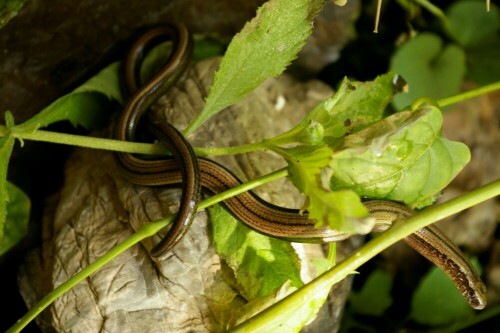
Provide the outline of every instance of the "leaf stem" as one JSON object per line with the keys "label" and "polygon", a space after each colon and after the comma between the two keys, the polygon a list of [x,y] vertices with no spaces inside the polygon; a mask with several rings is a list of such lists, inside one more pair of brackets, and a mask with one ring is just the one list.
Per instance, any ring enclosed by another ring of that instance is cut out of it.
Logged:
{"label": "leaf stem", "polygon": [[[41,130],[37,130],[33,132],[16,132],[14,128],[12,132],[13,137],[20,140],[29,140],[43,142],[69,145],[86,148],[107,150],[119,152],[124,152],[136,154],[155,155],[165,155],[167,152],[163,145],[157,143],[153,144],[149,143],[129,142],[118,140],[63,133],[54,132]],[[222,147],[198,147],[194,148],[198,157],[200,156],[232,155],[267,149],[267,141],[265,140],[259,142],[237,146],[221,148]],[[9,131],[6,127],[0,125],[0,137],[4,137]]]}
{"label": "leaf stem", "polygon": [[440,107],[444,107],[453,104],[482,95],[495,91],[500,90],[500,81],[473,89],[456,95],[441,99],[437,101]]}
{"label": "leaf stem", "polygon": [[[173,215],[167,218],[144,224],[138,231],[114,247],[101,257],[83,269],[78,273],[57,287],[35,305],[6,332],[9,333],[19,332],[35,318],[39,314],[51,304],[59,297],[108,263],[117,256],[144,239],[153,235],[173,221]],[[198,211],[202,210],[226,199],[264,184],[286,176],[288,170],[284,168],[271,173],[225,191],[211,197],[201,202],[198,207]]]}
{"label": "leaf stem", "polygon": [[217,203],[225,200],[229,198],[250,190],[262,185],[270,182],[287,176],[288,172],[287,168],[282,168],[266,175],[257,178],[253,180],[249,181],[225,191],[212,196],[201,202],[198,207],[198,210],[202,210]]}
{"label": "leaf stem", "polygon": [[172,217],[168,217],[168,218],[145,224],[135,233],[111,249],[105,254],[73,276],[57,287],[43,298],[35,305],[5,333],[10,333],[19,332],[35,318],[39,314],[50,305],[59,297],[108,263],[117,256],[142,240],[155,234],[160,230],[171,222]]}
{"label": "leaf stem", "polygon": [[429,1],[427,0],[415,0],[416,4],[417,3],[424,8],[437,17],[441,22],[446,32],[451,36],[453,36],[454,35],[450,33],[451,30],[449,21],[445,14],[440,8]]}
{"label": "leaf stem", "polygon": [[[113,151],[152,155],[161,155],[167,153],[161,144],[153,144],[130,142],[101,138],[39,130],[32,132],[17,132],[14,126],[11,131],[4,126],[0,126],[0,137],[4,137],[7,133],[11,132],[16,139],[23,140],[29,140],[60,144],[64,144],[88,148],[109,150]],[[246,153],[252,151],[268,149],[270,140],[264,140],[259,142],[238,146],[222,148],[218,147],[199,147],[194,149],[198,156],[209,156]],[[443,107],[469,99],[495,91],[500,90],[500,82],[496,82],[491,84],[480,87],[452,96],[437,101],[439,106]]]}
{"label": "leaf stem", "polygon": [[258,332],[264,327],[273,326],[273,322],[277,322],[286,316],[290,316],[290,309],[296,308],[298,304],[303,304],[315,298],[315,295],[343,279],[385,249],[419,229],[496,196],[500,194],[500,179],[489,184],[442,204],[426,209],[401,223],[396,223],[388,230],[366,244],[336,266],[293,293],[234,328],[231,332]]}
{"label": "leaf stem", "polygon": [[[98,149],[141,154],[148,154],[157,155],[166,154],[165,148],[160,144],[154,144],[131,142],[80,135],[62,133],[40,130],[28,133],[24,132],[16,132],[14,129],[12,132],[14,137],[21,140],[29,140],[68,145],[87,148]],[[6,130],[4,127],[0,125],[0,137]]]}
{"label": "leaf stem", "polygon": [[237,146],[229,147],[199,147],[195,148],[196,154],[199,156],[206,156],[227,155],[232,155],[246,153],[261,150],[266,150],[268,146],[267,147],[267,142],[268,141],[264,140],[259,142]]}

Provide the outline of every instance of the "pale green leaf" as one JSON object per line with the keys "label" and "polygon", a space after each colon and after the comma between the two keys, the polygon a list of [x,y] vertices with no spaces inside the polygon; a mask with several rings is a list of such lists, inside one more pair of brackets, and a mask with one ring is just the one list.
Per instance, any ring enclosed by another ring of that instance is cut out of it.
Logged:
{"label": "pale green leaf", "polygon": [[[322,285],[323,288],[302,288],[298,290],[303,296],[300,301],[292,302],[286,302],[286,306],[279,311],[274,311],[274,314],[270,320],[262,321],[257,321],[251,326],[255,326],[253,330],[244,329],[242,330],[232,330],[232,332],[262,332],[283,333],[300,332],[303,327],[314,319],[325,302],[329,294],[331,286]],[[237,310],[236,315],[238,324],[246,320],[252,321],[252,317],[256,314],[266,309],[271,306],[286,295],[273,295],[263,298],[258,298],[250,302],[241,308]]]}
{"label": "pale green leaf", "polygon": [[428,33],[423,33],[402,45],[394,54],[391,59],[390,69],[399,74],[407,81],[409,89],[408,93],[400,94],[394,97],[393,104],[398,110],[409,105],[418,98],[423,97],[429,97],[435,99],[446,97],[458,93],[460,85],[463,79],[465,72],[465,54],[463,50],[455,45],[443,45],[443,41],[436,35]]}
{"label": "pale green leaf", "polygon": [[442,115],[439,109],[431,106],[426,106],[414,112],[407,111],[398,113],[360,132],[346,137],[343,147],[334,154],[331,165],[334,174],[331,180],[332,190],[351,189],[361,196],[379,198],[403,202],[411,206],[420,207],[430,204],[434,199],[435,195],[443,189],[469,161],[470,153],[467,147],[461,143],[448,141],[441,136]]}
{"label": "pale green leaf", "polygon": [[317,222],[317,226],[327,225],[333,229],[348,233],[361,233],[365,234],[372,229],[374,220],[370,219],[366,219],[367,215],[367,211],[356,193],[348,189],[332,192],[329,187],[329,180],[331,176],[331,171],[329,165],[333,151],[327,146],[318,147],[312,146],[300,146],[295,148],[279,149],[274,150],[281,154],[286,160],[289,166],[289,171],[290,179],[294,184],[307,198],[306,203],[303,209],[308,211],[309,217]]}
{"label": "pale green leaf", "polygon": [[318,105],[295,127],[289,131],[269,141],[276,145],[295,142],[310,145],[318,145],[323,142],[331,146],[347,133],[354,132],[363,128],[381,119],[387,106],[395,94],[400,90],[402,83],[398,75],[392,73],[388,73],[368,82],[353,82],[345,78],[335,94]]}
{"label": "pale green leaf", "polygon": [[319,188],[308,193],[308,198],[309,204],[307,208],[308,212],[310,218],[316,221],[316,226],[328,225],[332,229],[347,233],[358,234],[364,234],[368,233],[372,230],[375,221],[371,218],[367,218],[368,212],[357,194],[350,190],[332,191],[323,190]]}
{"label": "pale green leaf", "polygon": [[2,241],[0,243],[0,255],[2,255],[19,242],[27,233],[31,205],[28,196],[20,189],[7,181],[7,193],[8,197],[7,210],[7,217]]}
{"label": "pale green leaf", "polygon": [[300,287],[302,283],[300,276],[300,265],[299,260],[292,246],[288,242],[268,237],[251,230],[237,220],[220,206],[216,205],[209,209],[213,230],[213,240],[219,255],[233,271],[239,293],[247,300],[251,300],[257,297],[263,297],[274,292],[288,282],[295,287]]}
{"label": "pale green leaf", "polygon": [[307,38],[311,34],[313,20],[322,6],[325,0],[270,0],[257,10],[257,14],[232,40],[214,77],[214,82],[206,101],[204,108],[197,118],[192,122],[186,130],[186,134],[190,133],[207,119],[224,108],[236,102],[253,90],[266,79],[281,74],[296,56],[303,46]]}
{"label": "pale green leaf", "polygon": [[289,175],[290,179],[299,190],[301,192],[306,194],[310,192],[314,189],[323,185],[322,180],[320,176],[323,169],[329,166],[332,154],[332,150],[328,147],[323,145],[324,146],[301,146],[290,148],[278,148],[276,146],[273,150],[281,155],[287,161],[289,168]]}

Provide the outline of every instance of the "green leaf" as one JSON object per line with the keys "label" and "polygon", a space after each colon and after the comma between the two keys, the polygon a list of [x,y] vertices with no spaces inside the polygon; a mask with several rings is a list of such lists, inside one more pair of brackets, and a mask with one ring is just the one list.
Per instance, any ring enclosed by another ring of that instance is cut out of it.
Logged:
{"label": "green leaf", "polygon": [[[330,146],[335,144],[345,134],[359,130],[381,119],[385,109],[392,99],[395,93],[399,91],[401,82],[398,76],[392,72],[378,77],[374,81],[364,82],[353,82],[345,78],[342,82],[338,90],[334,95],[318,105],[295,127],[289,131],[268,141],[276,145],[295,142],[312,145],[320,143],[320,139]],[[321,129],[321,132],[311,130],[312,125]]]}
{"label": "green leaf", "polygon": [[474,311],[462,296],[453,283],[445,273],[437,267],[433,266],[428,274],[423,278],[413,296],[412,303],[411,318],[419,323],[434,326],[448,325],[460,321],[465,321],[474,316]]}
{"label": "green leaf", "polygon": [[350,304],[354,311],[360,314],[374,316],[380,316],[389,308],[392,303],[391,291],[393,280],[391,275],[382,270],[376,270],[370,274],[370,275],[359,292],[351,292],[349,299]]}
{"label": "green leaf", "polygon": [[238,290],[245,299],[251,300],[257,297],[263,297],[272,293],[289,281],[292,286],[299,287],[303,284],[300,277],[300,265],[298,257],[289,242],[268,237],[251,230],[238,221],[218,204],[209,209],[213,230],[213,238],[218,254],[234,272]]}
{"label": "green leaf", "polygon": [[27,233],[31,205],[28,196],[20,189],[7,181],[7,194],[8,198],[7,209],[7,218],[4,230],[3,238],[0,244],[0,255],[2,255],[19,242]]}
{"label": "green leaf", "polygon": [[450,31],[459,43],[466,48],[476,45],[481,44],[485,41],[491,41],[497,38],[500,27],[500,10],[495,4],[491,4],[489,13],[485,9],[484,1],[457,1],[450,5],[447,11],[447,15],[450,25]]}
{"label": "green leaf", "polygon": [[395,96],[393,103],[398,110],[409,105],[416,99],[422,97],[429,97],[437,99],[449,96],[458,93],[460,85],[463,79],[465,72],[465,54],[462,49],[454,45],[444,45],[441,39],[436,35],[428,33],[423,33],[404,44],[395,52],[391,59],[390,69],[398,73],[407,81],[409,88],[409,92]]}
{"label": "green leaf", "polygon": [[270,0],[257,10],[257,14],[232,40],[215,75],[213,84],[202,111],[193,121],[185,131],[186,135],[189,134],[211,116],[241,99],[268,78],[281,74],[296,56],[303,46],[307,38],[311,34],[313,20],[322,6],[325,0]]}
{"label": "green leaf", "polygon": [[119,77],[119,63],[113,63],[104,69],[95,76],[79,87],[72,92],[58,99],[35,116],[21,125],[16,126],[16,131],[24,131],[31,132],[37,129],[62,120],[68,120],[74,125],[81,125],[87,128],[95,127],[96,123],[100,123],[102,118],[107,115],[103,106],[103,95],[110,99],[113,99],[121,102],[122,98],[120,90]]}
{"label": "green leaf", "polygon": [[278,153],[285,158],[289,166],[289,175],[290,179],[298,189],[301,192],[306,194],[315,188],[322,185],[323,180],[319,177],[323,169],[329,166],[332,154],[332,150],[327,146],[301,146],[290,148],[284,148],[274,147],[272,150]]}
{"label": "green leaf", "polygon": [[0,1],[0,28],[1,28],[7,24],[10,20],[11,19],[17,15],[18,11],[22,8],[24,4],[24,0],[4,0]]}
{"label": "green leaf", "polygon": [[475,81],[482,86],[497,81],[500,76],[500,42],[499,32],[500,26],[500,9],[494,4],[490,4],[490,12],[486,12],[483,2],[473,1],[462,1],[453,3],[448,10],[451,32],[454,38],[460,42],[465,48],[467,56],[467,77]]}
{"label": "green leaf", "polygon": [[432,203],[436,194],[444,188],[468,162],[470,158],[470,153],[467,147],[461,143],[448,141],[441,136],[442,116],[440,110],[432,106],[427,106],[413,112],[409,111],[401,112],[387,118],[360,132],[346,137],[343,147],[334,154],[331,167],[334,172],[331,182],[332,190],[351,189],[363,197],[384,198],[389,200],[400,201],[415,207],[421,207]]}
{"label": "green leaf", "polygon": [[0,246],[3,242],[4,232],[7,214],[7,205],[9,200],[9,196],[7,186],[7,175],[8,165],[14,144],[15,140],[11,133],[8,133],[0,139]]}
{"label": "green leaf", "polygon": [[350,190],[343,190],[332,192],[329,187],[329,180],[331,176],[331,171],[329,165],[332,154],[332,150],[326,146],[301,146],[292,148],[279,148],[275,147],[273,150],[285,158],[289,166],[289,171],[290,179],[299,190],[308,197],[303,209],[308,211],[310,218],[317,221],[316,226],[327,225],[333,229],[349,233],[358,233],[366,234],[372,229],[374,221],[373,219],[366,218],[368,213],[357,194]]}
{"label": "green leaf", "polygon": [[[233,330],[230,332],[264,332],[283,333],[300,332],[302,328],[314,319],[325,302],[330,291],[331,286],[325,286],[325,288],[315,288],[304,293],[304,297],[301,302],[288,302],[286,309],[279,311],[274,311],[272,318],[264,322],[260,321],[254,321],[254,327],[241,330]],[[240,319],[246,319],[270,306],[268,298],[263,300],[257,300],[246,305],[239,311],[241,314]],[[275,296],[275,302],[277,297]],[[251,321],[254,319],[248,319]]]}
{"label": "green leaf", "polygon": [[500,60],[500,38],[498,38],[490,42],[486,42],[466,50],[468,63],[467,77],[474,80],[481,85],[486,85],[498,81],[500,77]]}

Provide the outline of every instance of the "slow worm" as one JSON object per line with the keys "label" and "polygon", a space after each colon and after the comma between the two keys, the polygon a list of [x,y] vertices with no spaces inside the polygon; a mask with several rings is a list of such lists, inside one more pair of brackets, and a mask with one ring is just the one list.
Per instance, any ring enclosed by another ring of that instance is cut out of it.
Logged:
{"label": "slow worm", "polygon": [[[115,138],[126,141],[136,141],[136,129],[142,116],[157,99],[168,90],[188,65],[192,51],[192,43],[190,35],[186,28],[182,26],[166,25],[149,30],[134,43],[125,62],[125,80],[126,86],[131,96],[119,118],[115,132]],[[161,127],[162,137],[167,138],[161,141],[170,151],[179,174],[182,192],[180,208],[177,214],[176,221],[162,240],[152,248],[151,255],[158,257],[164,255],[181,239],[194,219],[200,197],[201,186],[198,162],[192,147],[180,132],[168,123],[162,123]],[[148,49],[162,41],[171,40],[174,48],[164,68],[142,87],[138,87],[140,72],[140,66]],[[150,167],[155,163],[127,153],[116,153],[116,159],[119,165],[129,173],[134,173],[138,175],[148,172],[157,172]],[[155,119],[150,119],[149,123],[153,125]],[[147,114],[151,117],[152,113]]]}
{"label": "slow worm", "polygon": [[[117,153],[118,165],[126,179],[136,184],[148,186],[180,186],[183,190],[180,208],[176,219],[166,236],[152,251],[152,255],[157,256],[163,255],[183,236],[194,217],[201,187],[209,193],[218,193],[240,184],[240,180],[222,165],[205,158],[196,158],[190,145],[177,130],[167,123],[151,118],[149,129],[172,153],[173,157],[156,160],[147,160],[123,153]],[[131,141],[135,140],[135,133],[139,120],[152,103],[168,89],[188,64],[191,51],[191,39],[185,27],[181,25],[170,25],[153,29],[141,37],[133,46],[125,64],[125,74],[127,87],[133,94],[120,117],[115,134],[117,139]],[[263,200],[250,191],[223,201],[225,207],[237,218],[252,229],[272,237],[298,242],[329,242],[343,240],[353,235],[333,230],[326,227],[315,228],[315,221],[309,219],[306,212],[301,214],[298,210],[279,207]],[[486,306],[485,287],[478,274],[464,254],[437,227],[429,226],[418,231],[405,239],[406,243],[443,270],[453,281],[463,296],[474,309],[482,309]],[[142,58],[146,46],[159,37],[173,40],[173,50],[168,63],[154,78],[141,88],[137,89],[137,67]],[[395,220],[407,218],[415,212],[403,205],[388,201],[372,200],[364,203],[376,221],[373,231],[381,232],[387,230]]]}

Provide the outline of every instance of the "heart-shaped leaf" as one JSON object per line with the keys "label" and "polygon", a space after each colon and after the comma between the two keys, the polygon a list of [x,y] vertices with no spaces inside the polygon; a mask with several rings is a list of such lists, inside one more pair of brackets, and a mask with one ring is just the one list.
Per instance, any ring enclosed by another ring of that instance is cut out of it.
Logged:
{"label": "heart-shaped leaf", "polygon": [[429,97],[437,99],[449,96],[457,93],[465,73],[465,53],[460,47],[450,44],[445,46],[442,40],[436,35],[428,33],[423,33],[406,43],[398,49],[392,57],[390,66],[391,70],[401,75],[407,81],[409,88],[409,92],[395,96],[393,104],[397,109],[401,109],[409,105],[416,99],[422,97]]}

